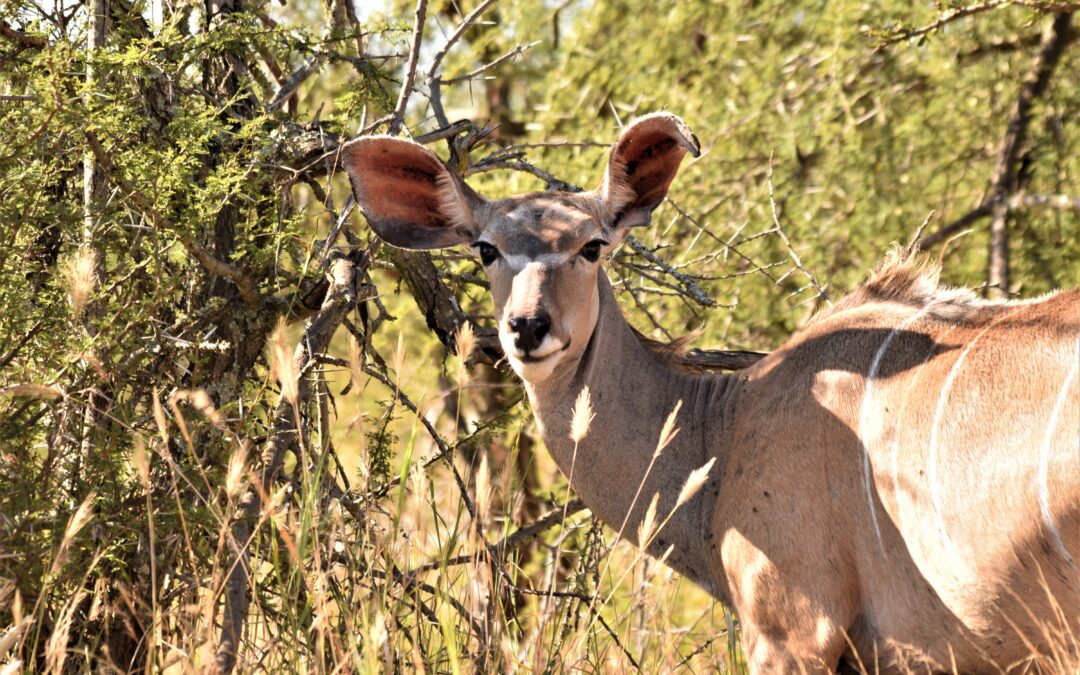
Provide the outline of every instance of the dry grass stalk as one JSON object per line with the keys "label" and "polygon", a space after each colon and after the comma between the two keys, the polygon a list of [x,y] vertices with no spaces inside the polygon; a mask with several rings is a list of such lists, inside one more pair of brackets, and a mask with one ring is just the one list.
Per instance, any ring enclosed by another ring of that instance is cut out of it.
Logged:
{"label": "dry grass stalk", "polygon": [[60,398],[63,394],[59,389],[50,386],[30,383],[23,383],[0,388],[0,394],[5,394],[11,396],[28,396],[51,399]]}
{"label": "dry grass stalk", "polygon": [[168,448],[169,433],[168,432],[168,424],[163,407],[161,404],[160,394],[156,387],[153,392],[152,400],[153,416],[161,438],[163,448]]}
{"label": "dry grass stalk", "polygon": [[224,419],[205,390],[200,388],[186,391],[178,392],[178,395],[182,395],[186,397],[189,403],[214,424],[217,428],[225,430]]}
{"label": "dry grass stalk", "polygon": [[65,672],[64,667],[67,655],[67,647],[71,628],[73,624],[76,611],[87,594],[85,590],[80,589],[64,606],[48,639],[45,652],[46,669],[48,673],[57,674]]}
{"label": "dry grass stalk", "polygon": [[404,338],[403,333],[399,332],[392,361],[393,370],[397,378],[397,383],[400,387],[406,354],[404,346]]}
{"label": "dry grass stalk", "polygon": [[148,491],[150,487],[150,472],[149,459],[146,450],[146,444],[145,439],[140,432],[135,434],[135,443],[132,455],[132,462],[143,488]]}
{"label": "dry grass stalk", "polygon": [[25,631],[33,622],[32,618],[28,618],[14,622],[4,632],[0,637],[0,659],[6,658],[11,649],[20,639]]}
{"label": "dry grass stalk", "polygon": [[482,452],[480,458],[480,463],[476,475],[476,482],[475,486],[477,518],[482,522],[485,522],[488,514],[491,501],[491,494],[490,475],[487,452]]}
{"label": "dry grass stalk", "polygon": [[658,492],[653,495],[644,517],[639,526],[637,535],[638,545],[640,549],[644,550],[652,538],[655,532],[656,518],[658,503],[660,493]]}
{"label": "dry grass stalk", "polygon": [[84,499],[67,524],[61,545],[61,548],[65,548],[92,518],[94,501],[96,494],[91,491]]}
{"label": "dry grass stalk", "polygon": [[355,336],[350,334],[348,340],[348,350],[349,362],[350,382],[352,390],[359,396],[363,391],[363,359],[361,347]]}

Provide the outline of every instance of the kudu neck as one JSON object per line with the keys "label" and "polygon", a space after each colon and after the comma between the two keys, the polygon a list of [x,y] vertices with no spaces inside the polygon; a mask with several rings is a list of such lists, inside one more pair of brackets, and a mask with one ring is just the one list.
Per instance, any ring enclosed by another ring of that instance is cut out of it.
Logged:
{"label": "kudu neck", "polygon": [[[577,493],[596,515],[625,537],[636,540],[638,529],[654,493],[660,493],[657,521],[662,522],[673,509],[677,497],[691,472],[718,457],[708,480],[695,497],[675,510],[669,522],[659,531],[648,551],[660,556],[673,544],[669,565],[708,588],[709,521],[718,493],[721,464],[720,429],[721,415],[729,389],[728,375],[691,375],[661,363],[644,348],[622,314],[607,278],[601,274],[598,282],[599,316],[588,346],[576,360],[561,364],[545,382],[526,386],[546,446]],[[570,438],[573,402],[587,385],[595,416],[584,439],[576,445]],[[671,443],[653,460],[664,421],[682,401],[675,426],[680,430]]]}

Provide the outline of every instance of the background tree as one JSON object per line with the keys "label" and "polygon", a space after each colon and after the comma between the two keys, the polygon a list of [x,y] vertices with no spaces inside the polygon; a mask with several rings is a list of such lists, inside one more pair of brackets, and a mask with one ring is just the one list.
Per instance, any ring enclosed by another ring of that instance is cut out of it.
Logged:
{"label": "background tree", "polygon": [[[0,422],[0,660],[13,670],[381,669],[739,668],[736,621],[727,611],[591,522],[534,442],[530,416],[515,380],[489,367],[500,358],[481,269],[461,253],[416,254],[380,246],[356,211],[337,163],[342,142],[362,133],[404,133],[435,148],[480,190],[493,195],[595,184],[620,123],[664,107],[686,118],[703,142],[704,157],[687,166],[651,225],[624,245],[610,271],[637,328],[659,340],[699,331],[699,344],[750,350],[772,349],[813,311],[857,285],[891,242],[921,240],[952,282],[982,286],[988,295],[1029,295],[1080,283],[1080,69],[1072,2],[996,1],[954,6],[760,1],[635,3],[526,0],[394,3],[377,10],[345,0],[275,4],[250,0],[49,2],[10,0],[0,8]],[[754,353],[689,350],[685,359],[696,367],[741,367]]]}

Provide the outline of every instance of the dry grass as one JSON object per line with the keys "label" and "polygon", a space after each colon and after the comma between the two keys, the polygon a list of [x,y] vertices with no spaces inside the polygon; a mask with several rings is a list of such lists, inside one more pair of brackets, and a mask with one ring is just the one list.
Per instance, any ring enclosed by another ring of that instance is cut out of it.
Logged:
{"label": "dry grass", "polygon": [[[516,405],[494,431],[476,434],[475,426],[492,420],[463,421],[448,409],[469,410],[471,398],[490,393],[490,385],[475,381],[455,356],[445,366],[454,378],[445,390],[424,392],[439,364],[396,340],[392,347],[399,376],[392,388],[367,375],[354,341],[341,340],[339,366],[326,369],[326,391],[337,392],[329,425],[307,439],[296,467],[265,500],[259,519],[262,529],[252,544],[251,573],[254,595],[240,650],[239,672],[745,672],[736,619],[729,611],[643,552],[667,523],[658,517],[654,496],[632,545],[616,544],[616,535],[583,512],[568,512],[566,483],[542,452],[534,460],[551,489],[546,508],[568,514],[563,524],[543,530],[535,543],[506,550],[498,545],[529,524],[519,509],[527,496],[516,468],[523,435],[534,433],[529,412]],[[115,572],[104,574],[109,547],[94,534],[96,494],[89,494],[66,518],[44,592],[29,609],[9,584],[0,584],[0,601],[14,621],[0,636],[0,659],[7,659],[6,671],[80,672],[104,661],[118,671],[203,672],[214,664],[232,514],[250,479],[250,447],[234,442],[222,472],[185,470],[163,450],[176,431],[190,444],[203,428],[228,429],[228,421],[197,392],[183,392],[155,409],[159,427],[157,437],[135,436],[128,478],[146,499],[146,561],[154,585],[142,587]],[[1058,620],[1044,626],[1045,642],[1022,667],[1031,672],[1075,672],[1077,645],[1060,606]],[[270,341],[274,378],[288,390],[291,339],[281,330]],[[576,400],[572,440],[586,438],[594,415],[587,390]],[[690,474],[676,501],[681,506],[699,490],[712,462]],[[677,434],[677,407],[657,434],[656,458]],[[193,482],[211,498],[200,505],[181,502],[181,483]],[[502,444],[512,450],[507,461],[493,463],[486,449]],[[439,442],[479,452],[442,455]],[[124,637],[136,643],[134,651],[123,652]],[[419,415],[408,411],[405,401],[416,401]],[[455,473],[467,487],[462,494]]]}

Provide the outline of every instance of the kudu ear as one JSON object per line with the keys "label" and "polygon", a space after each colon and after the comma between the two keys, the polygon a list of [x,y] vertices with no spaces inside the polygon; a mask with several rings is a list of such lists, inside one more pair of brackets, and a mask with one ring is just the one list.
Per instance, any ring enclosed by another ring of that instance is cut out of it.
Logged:
{"label": "kudu ear", "polygon": [[696,158],[700,153],[700,145],[697,138],[680,118],[669,113],[659,112],[639,118],[626,127],[613,146],[608,166],[598,192],[612,214],[614,227],[620,229],[649,224],[652,210],[662,202],[685,154],[689,152]]}
{"label": "kudu ear", "polygon": [[350,142],[342,151],[342,161],[350,179],[355,199],[371,227],[381,239],[397,247],[411,249],[434,249],[472,242],[478,234],[477,213],[483,204],[483,199],[451,172],[433,152],[416,143],[394,137],[364,137]]}

